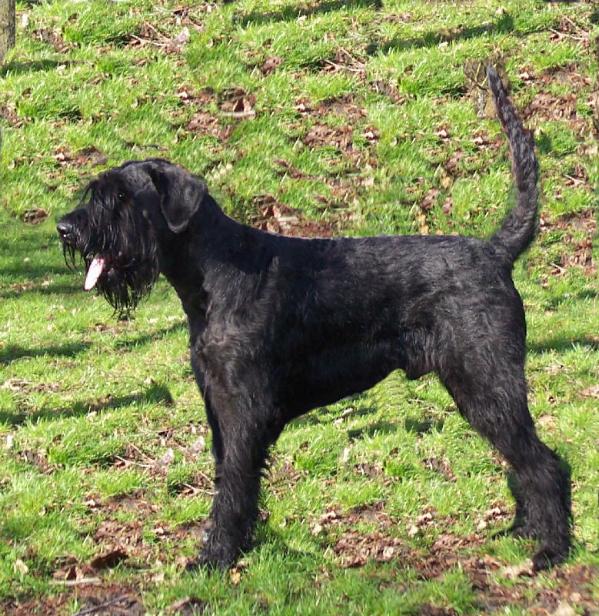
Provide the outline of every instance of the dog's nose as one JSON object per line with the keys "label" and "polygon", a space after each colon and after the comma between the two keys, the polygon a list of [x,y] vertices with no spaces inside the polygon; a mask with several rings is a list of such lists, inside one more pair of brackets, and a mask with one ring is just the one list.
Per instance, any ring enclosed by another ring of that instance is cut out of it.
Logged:
{"label": "dog's nose", "polygon": [[63,221],[59,221],[57,225],[57,230],[60,237],[63,240],[67,239],[72,236],[73,232],[73,224]]}

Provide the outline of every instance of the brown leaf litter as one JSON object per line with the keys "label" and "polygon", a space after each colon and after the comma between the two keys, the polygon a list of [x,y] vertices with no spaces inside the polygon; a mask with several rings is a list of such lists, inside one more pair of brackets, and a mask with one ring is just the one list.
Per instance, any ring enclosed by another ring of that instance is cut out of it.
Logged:
{"label": "brown leaf litter", "polygon": [[59,166],[63,167],[73,165],[79,167],[87,165],[94,166],[98,166],[106,164],[108,160],[107,156],[94,146],[90,146],[83,148],[75,153],[71,152],[65,147],[61,146],[54,152],[54,158]]}
{"label": "brown leaf litter", "polygon": [[21,217],[22,221],[28,224],[32,224],[33,225],[38,224],[46,220],[49,214],[45,209],[41,208],[33,208],[25,211]]}
{"label": "brown leaf litter", "polygon": [[280,202],[274,197],[270,195],[258,195],[252,200],[257,212],[252,221],[253,225],[260,229],[275,233],[280,233],[285,235],[307,237],[330,237],[338,230],[337,223],[333,221],[316,221],[306,219],[302,213]]}
{"label": "brown leaf litter", "polygon": [[[530,86],[534,86],[537,90],[532,98],[531,102],[521,111],[522,118],[531,126],[536,127],[540,122],[560,120],[567,122],[577,135],[586,136],[590,129],[589,121],[577,113],[577,104],[581,96],[587,96],[584,91],[590,89],[593,85],[591,78],[580,73],[576,62],[566,66],[537,73],[530,69],[523,68],[518,76]],[[555,84],[564,86],[567,91],[562,94],[556,94],[550,91],[550,87]]]}
{"label": "brown leaf litter", "polygon": [[0,118],[4,119],[10,127],[17,128],[23,126],[24,120],[20,118],[17,112],[15,107],[11,104],[7,104],[3,105],[0,105]]}
{"label": "brown leaf litter", "polygon": [[267,58],[266,59],[260,69],[263,75],[268,75],[272,73],[282,64],[283,60],[280,56],[272,56]]}
{"label": "brown leaf litter", "polygon": [[[194,115],[187,125],[187,130],[213,136],[222,141],[226,141],[232,133],[235,125],[231,120],[249,120],[256,116],[255,106],[256,100],[255,95],[241,88],[230,88],[218,93],[210,88],[205,88],[196,93],[189,87],[181,87],[178,92],[178,96],[184,106],[192,105],[195,109]],[[226,124],[222,122],[223,117],[230,119]],[[219,111],[214,111],[215,106]]]}
{"label": "brown leaf litter", "polygon": [[256,96],[239,87],[225,89],[218,96],[218,104],[222,113],[227,116],[241,119],[255,117],[256,113],[254,108],[256,103]]}
{"label": "brown leaf litter", "polygon": [[1,612],[13,616],[43,616],[73,614],[68,608],[73,601],[77,599],[78,609],[74,616],[102,615],[107,616],[143,616],[146,612],[138,592],[131,587],[121,584],[104,582],[100,585],[94,582],[87,584],[82,584],[69,588],[65,592],[28,599],[11,599],[0,604]]}
{"label": "brown leaf litter", "polygon": [[33,30],[33,38],[49,45],[53,47],[56,52],[61,53],[67,53],[73,49],[74,45],[66,42],[61,33],[55,30],[47,28]]}
{"label": "brown leaf litter", "polygon": [[167,611],[168,614],[175,614],[179,616],[198,616],[204,613],[208,608],[208,604],[203,600],[196,597],[185,597],[176,601],[170,605]]}
{"label": "brown leaf litter", "polygon": [[366,77],[366,63],[356,55],[341,46],[335,50],[334,55],[330,58],[326,59],[321,62],[321,68],[323,72],[331,73],[348,72],[362,79]]}
{"label": "brown leaf litter", "polygon": [[[333,147],[353,163],[358,168],[369,164],[372,168],[378,164],[371,150],[371,146],[378,142],[379,136],[377,129],[371,126],[360,126],[367,115],[366,110],[358,99],[352,95],[345,95],[331,98],[313,104],[304,98],[297,99],[295,107],[302,118],[315,118],[316,122],[310,127],[301,140],[308,148]],[[366,149],[355,147],[356,134],[360,134],[366,145]],[[345,122],[341,125],[336,121],[328,123],[328,117],[332,120],[341,119]],[[299,130],[303,130],[303,123],[296,126]],[[361,133],[356,133],[359,125]]]}
{"label": "brown leaf litter", "polygon": [[144,22],[140,24],[135,34],[131,34],[127,45],[132,48],[153,47],[158,49],[167,54],[178,54],[182,52],[190,38],[190,27],[194,29],[201,29],[200,25],[188,19],[187,23],[180,28],[176,35],[172,35],[164,32],[149,22]]}
{"label": "brown leaf litter", "polygon": [[552,220],[546,216],[542,216],[541,230],[546,231],[552,229],[558,229],[564,232],[561,240],[565,250],[561,255],[559,263],[552,264],[552,275],[559,276],[563,274],[571,267],[580,267],[586,275],[591,276],[595,274],[597,268],[593,258],[593,243],[597,230],[596,213],[590,208],[579,212],[563,215]]}

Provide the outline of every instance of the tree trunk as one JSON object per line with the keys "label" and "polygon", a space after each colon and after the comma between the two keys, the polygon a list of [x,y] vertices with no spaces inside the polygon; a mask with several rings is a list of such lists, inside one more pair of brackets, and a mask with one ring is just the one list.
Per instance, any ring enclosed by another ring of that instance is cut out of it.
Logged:
{"label": "tree trunk", "polygon": [[0,63],[1,63],[6,53],[15,44],[15,0],[0,0]]}

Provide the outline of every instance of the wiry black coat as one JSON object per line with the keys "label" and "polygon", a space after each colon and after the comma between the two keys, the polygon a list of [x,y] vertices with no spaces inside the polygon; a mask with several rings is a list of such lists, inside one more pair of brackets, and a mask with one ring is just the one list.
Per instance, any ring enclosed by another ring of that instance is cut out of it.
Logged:
{"label": "wiry black coat", "polygon": [[460,237],[387,237],[323,239],[294,239],[267,233],[240,224],[227,217],[207,193],[203,182],[164,160],[130,162],[101,176],[89,189],[89,203],[63,218],[58,227],[67,250],[78,249],[88,265],[100,254],[107,265],[97,285],[118,310],[148,291],[159,270],[177,291],[188,318],[193,369],[204,399],[212,432],[218,489],[211,514],[212,527],[201,553],[200,563],[229,566],[249,544],[256,519],[260,477],[269,449],[289,420],[310,410],[370,387],[394,370],[402,368],[410,379],[432,371],[438,374],[467,420],[503,454],[514,469],[514,492],[517,506],[514,533],[538,538],[542,544],[533,561],[539,569],[564,559],[569,549],[570,499],[568,475],[555,455],[538,439],[528,410],[525,376],[525,323],[522,303],[510,277],[513,262],[533,239],[537,213],[537,167],[531,136],[525,132],[494,70],[488,74],[500,117],[510,142],[519,202],[490,241]]}

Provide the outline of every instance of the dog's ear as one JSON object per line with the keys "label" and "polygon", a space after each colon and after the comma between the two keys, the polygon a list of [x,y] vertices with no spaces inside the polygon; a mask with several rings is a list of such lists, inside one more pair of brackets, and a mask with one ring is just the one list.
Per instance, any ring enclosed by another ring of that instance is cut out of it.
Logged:
{"label": "dog's ear", "polygon": [[170,230],[175,233],[181,233],[186,229],[192,217],[198,209],[207,191],[204,181],[176,165],[161,161],[156,161],[149,164],[149,174],[156,189],[160,196],[160,208]]}

